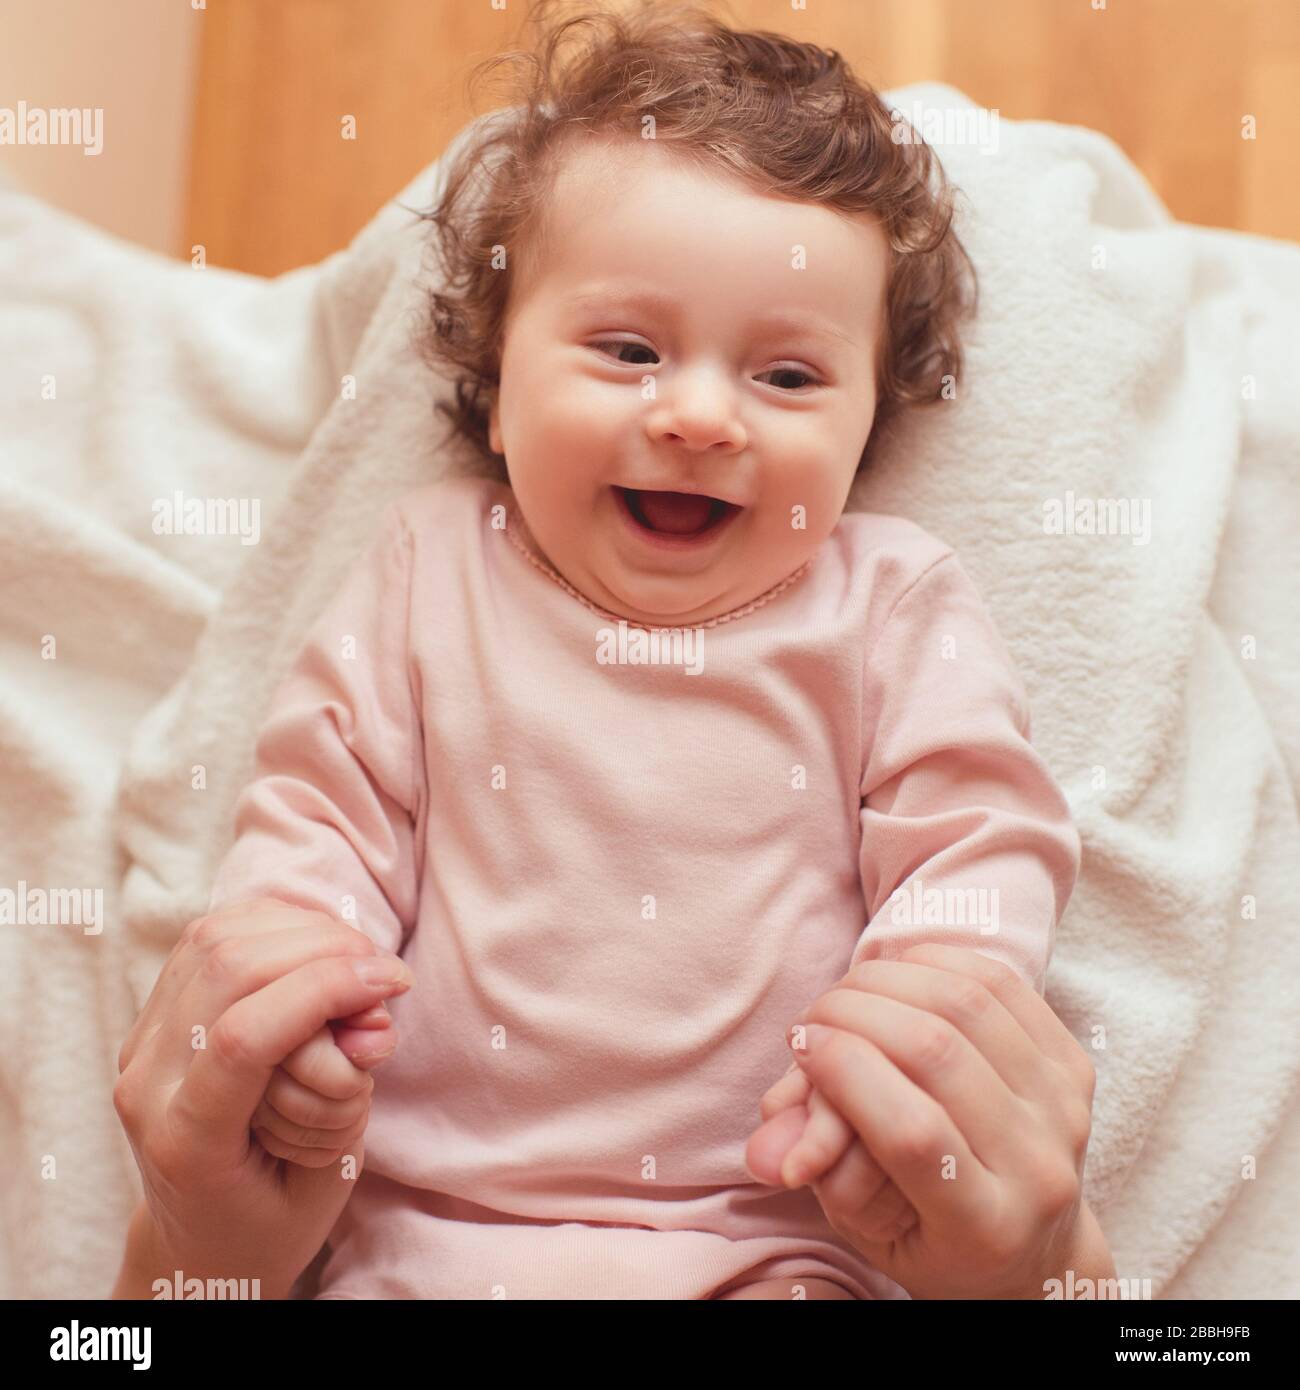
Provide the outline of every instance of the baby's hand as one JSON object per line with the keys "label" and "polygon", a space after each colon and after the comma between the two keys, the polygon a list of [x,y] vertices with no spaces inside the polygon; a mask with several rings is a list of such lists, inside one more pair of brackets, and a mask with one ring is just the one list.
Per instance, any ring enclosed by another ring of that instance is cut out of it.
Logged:
{"label": "baby's hand", "polygon": [[[1090,1277],[1113,1278],[1114,1260],[1095,1219],[1082,1200],[1082,1177],[1091,1122],[1096,1070],[1074,1037],[1018,970],[978,952],[932,942],[911,946],[895,959],[861,961],[839,987],[821,996],[792,1026],[796,1062],[858,1135],[848,1154],[812,1188],[831,1227],[873,1265],[916,1298],[1037,1298],[1062,1271],[1086,1269]],[[886,1194],[866,1176],[869,1164],[887,1174],[907,1203],[896,1219],[886,1222],[877,1211]]]}
{"label": "baby's hand", "polygon": [[384,1003],[327,1024],[276,1068],[253,1119],[253,1130],[261,1146],[274,1156],[307,1167],[324,1166],[333,1160],[336,1135],[349,1130],[367,1116],[374,1082],[357,1092],[355,1068],[366,1072],[391,1056],[397,1047],[396,1029]]}
{"label": "baby's hand", "polygon": [[792,1121],[786,1139],[794,1135],[794,1141],[782,1157],[775,1151],[758,1155],[758,1167],[750,1166],[757,1174],[762,1168],[790,1189],[817,1181],[847,1154],[857,1136],[835,1108],[814,1089],[797,1063],[792,1063],[790,1071],[763,1096],[759,1107],[764,1122],[797,1107],[804,1113],[803,1125],[796,1130]]}
{"label": "baby's hand", "polygon": [[772,1185],[783,1184],[789,1188],[817,1184],[843,1160],[854,1166],[856,1188],[867,1195],[861,1219],[875,1232],[900,1233],[916,1223],[916,1215],[909,1201],[869,1154],[854,1130],[830,1102],[814,1088],[797,1063],[764,1094],[759,1106],[764,1123],[751,1139],[746,1154],[747,1165],[757,1178]]}
{"label": "baby's hand", "polygon": [[373,1090],[373,1080],[369,1080],[361,1091],[356,1090],[356,1069],[366,1071],[389,1057],[396,1048],[396,1031],[386,1009],[381,1005],[357,1015],[327,1024],[276,1067],[252,1119],[252,1130],[261,1146],[272,1156],[307,1167],[324,1167],[336,1159],[337,1138],[366,1118]]}

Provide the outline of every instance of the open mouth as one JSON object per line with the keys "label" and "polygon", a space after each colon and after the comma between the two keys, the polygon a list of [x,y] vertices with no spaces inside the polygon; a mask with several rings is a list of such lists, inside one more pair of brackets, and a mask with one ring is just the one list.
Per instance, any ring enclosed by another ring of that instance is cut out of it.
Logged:
{"label": "open mouth", "polygon": [[669,542],[686,542],[696,540],[716,531],[742,509],[737,505],[704,495],[673,492],[637,490],[616,486],[614,490],[626,512],[638,527],[656,537]]}

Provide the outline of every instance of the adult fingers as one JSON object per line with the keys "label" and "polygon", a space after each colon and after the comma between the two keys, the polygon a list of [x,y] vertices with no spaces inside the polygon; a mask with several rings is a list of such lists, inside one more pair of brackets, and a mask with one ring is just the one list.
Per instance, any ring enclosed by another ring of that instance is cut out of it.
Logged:
{"label": "adult fingers", "polygon": [[[349,932],[367,942],[370,938],[334,917],[281,903],[277,898],[253,898],[245,902],[232,902],[187,924],[168,956],[118,1056],[118,1070],[126,1070],[144,1040],[151,1038],[211,952],[221,942],[237,935],[260,935],[309,926],[330,936],[331,940],[350,942]],[[366,948],[351,944],[344,948],[362,953]]]}
{"label": "adult fingers", "polygon": [[[313,955],[373,955],[381,953],[367,935],[329,916],[287,906],[272,899],[256,899],[248,903],[237,903],[190,923],[173,949],[118,1054],[118,1070],[124,1072],[146,1044],[156,1041],[162,1029],[175,1015],[179,999],[194,988],[197,976],[220,969],[220,959],[231,960],[235,939],[259,940],[292,931],[298,944],[314,940]],[[188,1025],[211,1022],[211,1017],[188,1017]],[[298,951],[288,968],[310,957]]]}
{"label": "adult fingers", "polygon": [[[161,1022],[157,1035],[143,1045],[161,1052],[164,1068],[178,1081],[189,1069],[195,1027],[209,1029],[236,1003],[311,962],[332,958],[345,961],[376,960],[395,970],[401,964],[397,957],[379,951],[367,937],[343,925],[335,932],[315,923],[266,933],[230,935],[219,941],[208,953]],[[365,1001],[365,1007],[372,1007],[378,998],[372,993]]]}
{"label": "adult fingers", "polygon": [[[1061,1093],[1061,1069],[1086,1089],[1086,1103],[1091,1106],[1095,1070],[1073,1036],[1046,1002],[1010,967],[970,949],[926,944],[910,948],[895,960],[866,960],[851,969],[837,988],[852,988],[882,994],[939,1014],[960,1030],[992,1064],[1011,1090],[1022,1097],[1042,1102]],[[1030,1050],[1019,1045],[1016,1032],[1023,1033],[1035,1045]]]}
{"label": "adult fingers", "polygon": [[[984,1166],[998,1173],[1013,1171],[1022,1156],[1027,1132],[1042,1128],[1042,1120],[1032,1105],[1011,1091],[980,1050],[945,1018],[885,995],[836,987],[818,998],[808,1011],[808,1022],[832,1027],[836,1037],[854,1033],[873,1045],[940,1107],[972,1151],[978,1154]],[[1030,1053],[1035,1049],[1008,1014],[1001,1021],[1021,1048]],[[802,1039],[800,1025],[795,1026],[796,1046]],[[809,1074],[814,1086],[820,1088],[815,1075]],[[868,1139],[868,1151],[878,1153]]]}
{"label": "adult fingers", "polygon": [[917,1212],[895,1183],[883,1175],[879,1166],[859,1142],[855,1141],[849,1149],[825,1175],[811,1185],[824,1209],[837,1213],[837,1225],[848,1226],[858,1235],[874,1242],[887,1242],[898,1239],[919,1222]]}
{"label": "adult fingers", "polygon": [[[991,1208],[1002,1193],[997,1181],[976,1155],[948,1111],[901,1070],[891,1057],[861,1033],[830,1026],[820,1038],[809,1026],[806,1047],[794,1055],[812,1083],[853,1127],[863,1146],[923,1219],[942,1227],[958,1223],[972,1203]],[[947,1180],[951,1164],[962,1181]]]}

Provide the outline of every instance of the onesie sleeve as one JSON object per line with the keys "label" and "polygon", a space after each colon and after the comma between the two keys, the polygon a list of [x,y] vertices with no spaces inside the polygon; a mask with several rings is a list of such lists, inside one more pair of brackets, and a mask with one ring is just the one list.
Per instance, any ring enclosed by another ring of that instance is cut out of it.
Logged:
{"label": "onesie sleeve", "polygon": [[1031,743],[1028,702],[1007,650],[974,585],[950,550],[922,573],[895,603],[868,656],[864,683],[860,866],[868,921],[850,962],[895,958],[913,945],[930,942],[966,947],[1007,963],[1041,994],[1055,932],[1079,871],[1081,847],[1064,795]]}
{"label": "onesie sleeve", "polygon": [[377,537],[312,627],[272,700],[255,748],[255,775],[236,801],[234,842],[216,873],[209,908],[266,895],[351,921],[383,948],[397,953],[416,921],[418,890],[417,854],[419,721],[411,687],[408,641],[411,536],[396,504],[386,512]]}

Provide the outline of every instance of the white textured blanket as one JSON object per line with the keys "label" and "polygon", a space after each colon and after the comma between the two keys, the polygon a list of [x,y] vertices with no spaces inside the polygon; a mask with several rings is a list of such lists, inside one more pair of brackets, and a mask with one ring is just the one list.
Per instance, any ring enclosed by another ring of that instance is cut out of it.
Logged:
{"label": "white textured blanket", "polygon": [[[1047,997],[1097,1059],[1100,1081],[1087,1185],[1125,1277],[1149,1279],[1157,1297],[1298,1296],[1293,1192],[1300,1179],[1298,849],[1300,429],[1293,407],[1300,305],[1300,246],[1174,224],[1135,169],[1106,137],[1062,125],[1000,121],[996,154],[923,126],[966,198],[959,227],[981,275],[982,300],[960,401],[909,421],[855,496],[855,505],[908,515],[958,549],[994,611],[1032,697],[1034,739],[1067,791],[1085,843],[1083,874],[1057,937]],[[0,924],[0,1134],[4,1148],[0,1296],[102,1297],[114,1279],[137,1176],[110,1101],[118,1047],[183,923],[204,911],[266,699],[304,632],[391,498],[462,461],[437,443],[434,381],[409,349],[419,318],[424,226],[402,208],[430,203],[439,166],[432,167],[331,259],[270,281],[166,261],[0,187],[0,911],[21,889],[102,891],[102,925]],[[157,533],[190,500],[257,499],[256,536]],[[952,89],[926,85],[890,94],[901,110],[976,108]]]}

